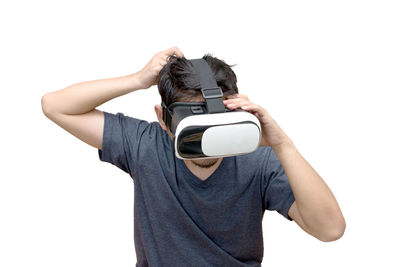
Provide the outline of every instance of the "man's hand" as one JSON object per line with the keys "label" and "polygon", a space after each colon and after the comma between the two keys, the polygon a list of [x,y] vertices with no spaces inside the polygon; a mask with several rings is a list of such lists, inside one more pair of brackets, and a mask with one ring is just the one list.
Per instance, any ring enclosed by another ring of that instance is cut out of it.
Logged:
{"label": "man's hand", "polygon": [[338,239],[343,235],[346,225],[345,221],[338,204],[334,196],[328,187],[319,175],[308,163],[297,150],[291,140],[271,117],[265,109],[258,105],[251,102],[246,95],[237,94],[229,97],[223,103],[230,109],[240,108],[252,113],[259,119],[262,129],[262,139],[260,146],[266,145],[271,146],[278,157],[287,176],[295,197],[295,201],[289,211],[289,215],[304,230],[315,237],[323,241],[332,241]]}
{"label": "man's hand", "polygon": [[259,119],[262,129],[262,139],[259,146],[271,146],[272,148],[280,146],[292,142],[289,138],[264,108],[256,104],[252,103],[246,95],[240,94],[236,94],[232,96],[228,96],[228,99],[223,101],[227,108],[231,109],[235,109],[240,108],[253,114]]}
{"label": "man's hand", "polygon": [[175,46],[166,50],[156,53],[152,58],[145,66],[145,67],[138,72],[139,76],[140,76],[139,81],[143,89],[147,89],[154,85],[158,83],[159,72],[168,61],[169,58],[173,56],[184,57],[183,53]]}

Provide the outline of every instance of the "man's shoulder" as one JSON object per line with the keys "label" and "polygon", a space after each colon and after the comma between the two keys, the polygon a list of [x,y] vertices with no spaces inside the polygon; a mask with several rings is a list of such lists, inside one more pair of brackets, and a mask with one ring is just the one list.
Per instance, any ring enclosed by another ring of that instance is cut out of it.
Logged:
{"label": "man's shoulder", "polygon": [[150,134],[156,134],[156,132],[164,132],[164,131],[161,127],[158,121],[152,121],[129,115],[125,115],[124,113],[120,112],[119,112],[114,115],[117,117],[119,117],[125,120],[126,127],[128,127],[131,131],[133,128],[137,128],[140,127],[143,131],[147,131]]}
{"label": "man's shoulder", "polygon": [[[120,129],[120,132],[125,136],[132,142],[138,142],[145,143],[154,142],[157,138],[163,143],[169,143],[170,140],[168,134],[161,127],[158,121],[150,121],[146,119],[140,118],[135,116],[127,115],[122,112],[113,113],[104,111],[105,117],[106,118],[105,123],[106,123],[105,127],[112,129]],[[157,141],[157,145],[161,144]]]}
{"label": "man's shoulder", "polygon": [[248,170],[252,169],[253,170],[260,170],[264,168],[267,161],[271,151],[271,147],[265,146],[261,146],[263,147],[259,147],[254,151],[250,153],[235,156],[235,164],[238,165],[238,168],[241,169],[243,168]]}

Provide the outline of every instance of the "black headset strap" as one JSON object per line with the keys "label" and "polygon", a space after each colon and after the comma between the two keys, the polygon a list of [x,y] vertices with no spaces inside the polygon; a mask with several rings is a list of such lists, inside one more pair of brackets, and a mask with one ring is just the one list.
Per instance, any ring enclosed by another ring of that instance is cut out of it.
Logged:
{"label": "black headset strap", "polygon": [[161,103],[162,109],[163,115],[162,113],[163,118],[162,118],[165,124],[169,127],[171,127],[171,123],[172,117],[171,111],[168,108],[164,102]]}
{"label": "black headset strap", "polygon": [[[223,94],[222,90],[218,86],[211,69],[206,60],[201,58],[199,59],[193,59],[189,60],[195,70],[200,82],[202,94],[206,102],[208,113],[216,113],[225,112],[225,106],[222,100]],[[172,116],[171,112],[165,104],[166,103],[162,102],[163,116],[163,120],[170,128],[171,124]]]}
{"label": "black headset strap", "polygon": [[206,101],[208,113],[216,113],[225,112],[225,106],[222,100],[223,94],[222,90],[218,86],[213,73],[211,69],[206,60],[202,58],[196,59],[189,60],[191,63],[200,81],[202,94]]}

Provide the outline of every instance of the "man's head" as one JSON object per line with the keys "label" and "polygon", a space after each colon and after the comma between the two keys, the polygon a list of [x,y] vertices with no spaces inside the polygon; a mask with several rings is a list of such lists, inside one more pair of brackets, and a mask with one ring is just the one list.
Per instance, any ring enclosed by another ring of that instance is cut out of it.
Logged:
{"label": "man's head", "polygon": [[[158,81],[158,88],[162,101],[165,103],[167,107],[174,102],[201,102],[205,101],[199,89],[201,88],[200,82],[194,69],[190,64],[187,58],[171,57],[166,65],[160,70]],[[223,100],[229,95],[237,94],[238,92],[236,76],[231,67],[235,65],[229,65],[219,59],[208,54],[203,56],[203,58],[209,65],[213,73],[218,86],[220,87],[224,95]],[[156,104],[155,109],[160,125],[168,133],[171,139],[173,139],[172,133],[162,119],[162,107]]]}
{"label": "man's head", "polygon": [[[160,71],[158,79],[158,89],[162,100],[166,105],[167,107],[174,102],[203,102],[205,101],[199,89],[201,88],[200,82],[194,69],[190,64],[188,58],[170,57],[168,62]],[[228,95],[238,94],[237,81],[236,76],[231,67],[236,66],[226,64],[225,62],[208,54],[207,54],[202,57],[209,65],[213,73],[218,86],[220,87],[224,94],[223,99],[226,99]],[[156,104],[155,109],[160,126],[166,131],[173,141],[173,135],[171,131],[167,126],[162,119],[162,107]],[[192,160],[192,163],[196,164],[198,167],[207,168],[213,165],[218,159],[202,159],[200,160]]]}

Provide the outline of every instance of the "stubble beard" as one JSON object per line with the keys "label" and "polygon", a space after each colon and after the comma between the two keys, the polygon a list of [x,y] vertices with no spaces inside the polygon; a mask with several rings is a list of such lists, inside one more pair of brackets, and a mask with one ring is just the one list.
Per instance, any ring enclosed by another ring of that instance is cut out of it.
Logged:
{"label": "stubble beard", "polygon": [[218,158],[214,158],[212,159],[205,159],[195,160],[191,160],[192,163],[198,167],[205,169],[209,168],[213,166],[218,162]]}

